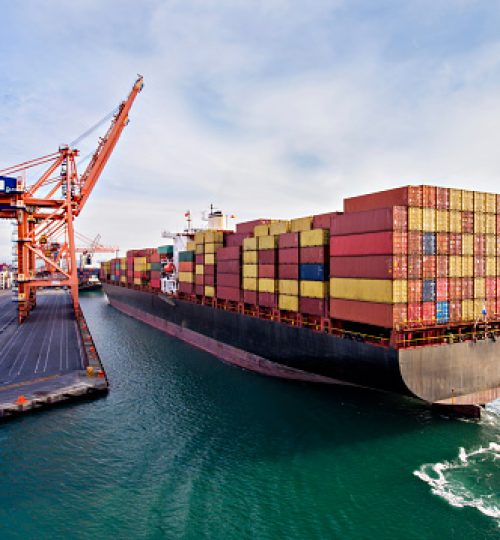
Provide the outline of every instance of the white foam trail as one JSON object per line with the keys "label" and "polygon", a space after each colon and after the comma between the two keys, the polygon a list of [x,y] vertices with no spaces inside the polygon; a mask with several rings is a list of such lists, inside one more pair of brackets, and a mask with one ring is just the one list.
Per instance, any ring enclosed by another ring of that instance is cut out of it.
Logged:
{"label": "white foam trail", "polygon": [[[454,507],[471,507],[475,508],[484,514],[496,520],[500,527],[500,494],[496,488],[487,485],[489,480],[493,478],[493,483],[498,476],[500,471],[488,471],[488,466],[492,469],[497,468],[500,458],[500,444],[491,441],[488,446],[467,453],[464,448],[460,448],[457,460],[450,462],[440,462],[433,464],[424,464],[413,474],[431,486],[432,493],[441,497]],[[478,480],[484,479],[487,486],[481,486]],[[467,482],[466,470],[471,481]],[[484,493],[478,493],[483,488]],[[470,466],[471,470],[467,470]]]}

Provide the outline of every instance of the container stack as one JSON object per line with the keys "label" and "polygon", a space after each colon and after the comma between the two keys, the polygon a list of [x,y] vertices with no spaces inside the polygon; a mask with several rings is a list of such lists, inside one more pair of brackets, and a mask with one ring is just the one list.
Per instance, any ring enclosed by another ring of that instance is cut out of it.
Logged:
{"label": "container stack", "polygon": [[159,252],[159,247],[156,251],[149,256],[149,260],[151,272],[150,277],[150,284],[151,288],[161,290],[161,267],[162,269],[161,260],[161,256]]}
{"label": "container stack", "polygon": [[299,275],[300,271],[299,258],[299,254],[300,232],[290,232],[279,235],[278,244],[278,266],[279,288],[279,294],[278,305],[280,310],[295,312],[299,312]]}
{"label": "container stack", "polygon": [[[216,286],[217,298],[235,302],[239,302],[242,300],[241,279],[241,246],[218,247],[216,255],[217,259],[216,280]],[[232,235],[227,238],[232,237]]]}
{"label": "container stack", "polygon": [[206,231],[204,234],[204,269],[203,273],[204,277],[204,295],[208,297],[215,297],[216,285],[216,272],[217,264],[216,253],[219,248],[223,247],[224,233],[221,231]]}
{"label": "container stack", "polygon": [[120,257],[120,276],[119,280],[121,284],[126,284],[127,282],[127,259],[126,257],[122,257],[121,259]]}
{"label": "container stack", "polygon": [[[195,249],[179,252],[179,267],[178,271],[179,285],[179,292],[190,295],[195,294]],[[191,248],[195,246],[187,246]]]}
{"label": "container stack", "polygon": [[267,225],[259,225],[255,227],[254,232],[257,242],[257,260],[258,266],[257,270],[258,282],[258,292],[257,305],[269,308],[277,308],[278,292],[278,273],[277,258],[279,231],[287,229],[287,224],[278,222]]}
{"label": "container stack", "polygon": [[198,296],[203,296],[205,293],[204,259],[204,232],[197,232],[194,239],[195,243],[195,294]]}
{"label": "container stack", "polygon": [[[258,289],[258,237],[248,237],[243,240],[243,253],[242,276],[242,281],[243,301],[248,304],[257,305]],[[268,225],[260,225],[257,227],[268,227]]]}

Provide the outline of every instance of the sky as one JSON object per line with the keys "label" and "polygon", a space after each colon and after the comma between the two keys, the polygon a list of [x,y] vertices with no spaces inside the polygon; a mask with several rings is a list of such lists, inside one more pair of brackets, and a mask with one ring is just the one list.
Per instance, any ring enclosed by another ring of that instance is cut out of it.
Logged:
{"label": "sky", "polygon": [[[307,3],[297,0],[106,0],[0,0],[0,169],[56,150],[63,143],[70,143],[118,105],[127,95],[140,72],[146,85],[134,104],[128,125],[75,227],[89,238],[101,233],[103,243],[127,249],[161,245],[161,230],[177,231],[184,226],[184,213],[190,209],[196,225],[201,225],[201,212],[211,204],[240,221],[262,217],[289,218],[342,209],[343,197],[409,184],[429,184],[500,192],[500,2],[485,0],[313,0]],[[0,261],[10,258],[10,223],[0,223]],[[94,149],[105,125],[79,145],[82,157]]]}

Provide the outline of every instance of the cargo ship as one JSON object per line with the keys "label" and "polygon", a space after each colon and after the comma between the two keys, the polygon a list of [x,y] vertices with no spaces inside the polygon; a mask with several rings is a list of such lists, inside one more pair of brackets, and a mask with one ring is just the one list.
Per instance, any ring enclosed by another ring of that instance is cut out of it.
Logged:
{"label": "cargo ship", "polygon": [[227,229],[221,212],[211,212],[207,230],[187,230],[172,237],[172,245],[129,251],[126,256],[102,263],[100,277],[111,305],[129,315],[208,352],[229,363],[269,376],[321,383],[340,384],[393,392],[416,398],[451,413],[479,416],[481,406],[500,397],[500,264],[500,195],[424,185],[404,187],[345,199],[343,211],[286,220],[261,219],[237,224],[235,232]]}

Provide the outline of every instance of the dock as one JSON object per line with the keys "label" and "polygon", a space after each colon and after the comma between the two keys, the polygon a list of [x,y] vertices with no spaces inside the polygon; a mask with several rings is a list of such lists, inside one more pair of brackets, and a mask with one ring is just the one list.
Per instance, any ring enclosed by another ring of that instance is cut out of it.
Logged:
{"label": "dock", "polygon": [[75,313],[69,293],[64,290],[38,291],[37,298],[37,305],[23,325],[17,323],[17,306],[8,291],[0,291],[0,420],[5,420],[24,413],[66,401],[99,396],[108,392],[108,381],[81,310]]}

